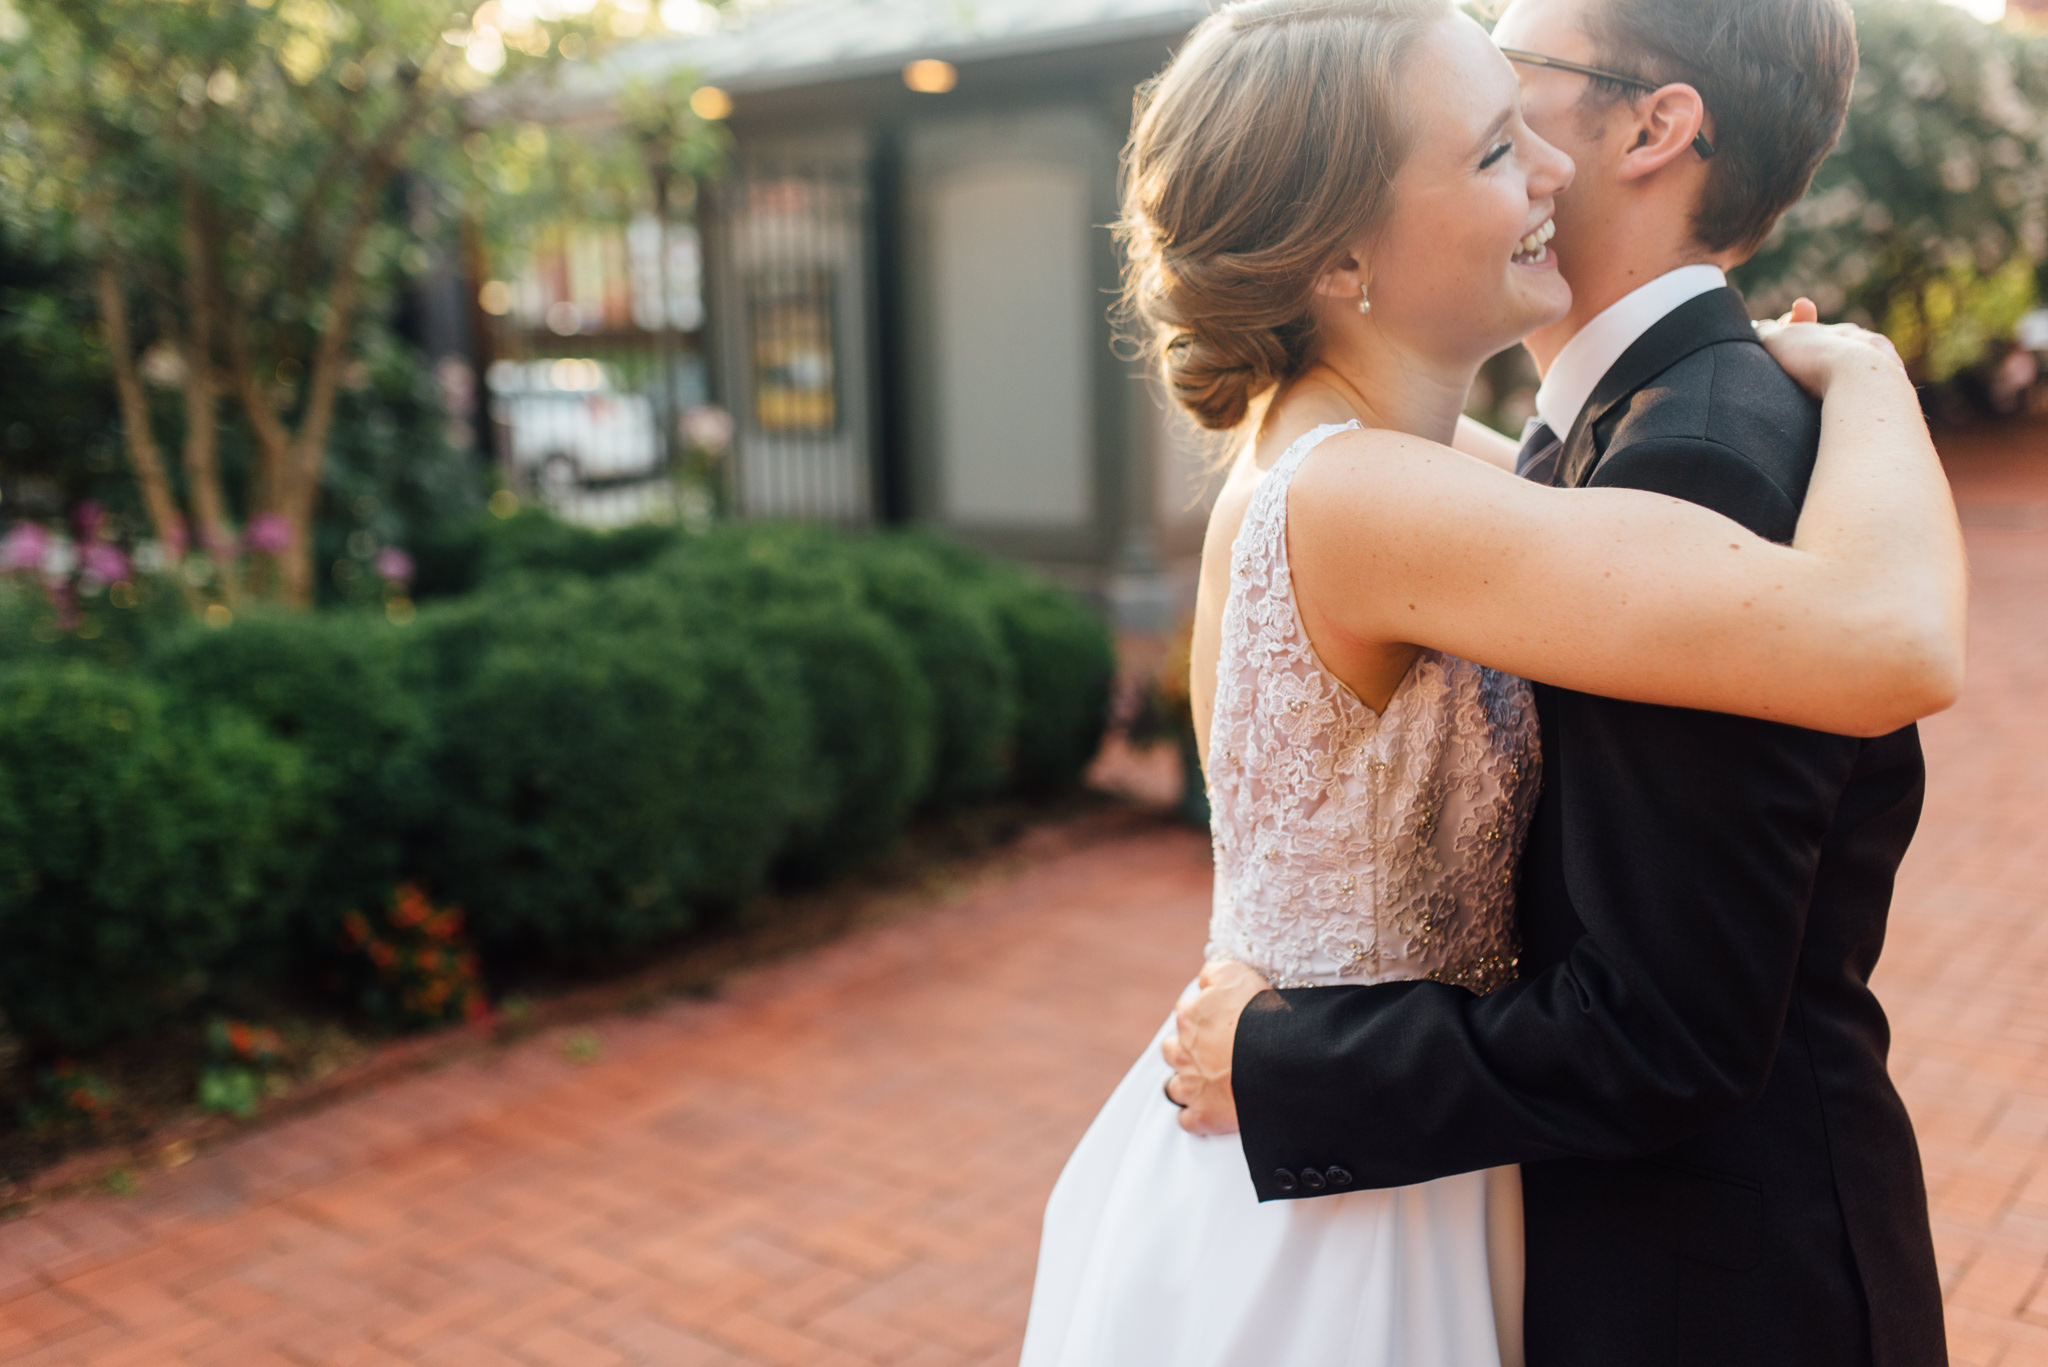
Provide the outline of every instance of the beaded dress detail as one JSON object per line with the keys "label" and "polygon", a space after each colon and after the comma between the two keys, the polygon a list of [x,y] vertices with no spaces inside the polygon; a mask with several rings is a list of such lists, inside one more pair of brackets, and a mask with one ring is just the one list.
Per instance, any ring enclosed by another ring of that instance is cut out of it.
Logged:
{"label": "beaded dress detail", "polygon": [[1487,992],[1514,978],[1518,958],[1512,916],[1514,873],[1538,794],[1541,754],[1537,714],[1527,682],[1439,652],[1423,651],[1382,713],[1376,713],[1322,665],[1308,637],[1295,598],[1286,548],[1288,489],[1307,456],[1328,437],[1359,427],[1354,423],[1316,428],[1290,447],[1259,482],[1233,546],[1231,584],[1224,612],[1208,764],[1216,876],[1208,955],[1245,962],[1280,987],[1429,978]]}

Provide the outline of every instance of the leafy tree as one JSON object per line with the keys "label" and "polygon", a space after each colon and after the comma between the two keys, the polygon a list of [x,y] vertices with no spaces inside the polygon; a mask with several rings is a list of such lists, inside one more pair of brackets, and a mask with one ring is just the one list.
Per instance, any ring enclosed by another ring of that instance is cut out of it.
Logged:
{"label": "leafy tree", "polygon": [[[343,392],[361,371],[366,295],[420,244],[395,190],[409,173],[447,188],[462,209],[481,214],[550,186],[570,191],[610,172],[619,159],[570,155],[573,139],[504,117],[517,105],[476,101],[487,87],[525,88],[554,65],[645,24],[645,7],[594,0],[178,0],[0,0],[0,198],[24,235],[55,242],[88,263],[91,292],[129,460],[150,525],[173,561],[198,548],[221,571],[237,543],[223,473],[223,409],[230,409],[252,441],[244,506],[250,582],[218,572],[212,590],[229,601],[249,590],[301,606],[314,594],[313,517]],[[181,481],[174,479],[144,384],[145,357],[182,395]]]}
{"label": "leafy tree", "polygon": [[1798,293],[1812,294],[1825,316],[1842,316],[1885,330],[1923,379],[1941,384],[1984,360],[2048,285],[2048,36],[1986,25],[1953,7],[1916,0],[1856,0],[1862,67],[1842,144],[1819,171],[1811,194],[1790,212],[1774,238],[1739,277],[1760,312],[1776,312]]}

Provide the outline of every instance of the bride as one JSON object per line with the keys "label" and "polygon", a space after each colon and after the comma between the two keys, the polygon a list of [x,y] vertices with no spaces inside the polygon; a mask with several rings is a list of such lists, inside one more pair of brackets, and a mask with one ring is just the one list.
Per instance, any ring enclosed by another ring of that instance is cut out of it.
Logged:
{"label": "bride", "polygon": [[[1522,122],[1515,73],[1481,28],[1440,0],[1249,0],[1206,19],[1151,90],[1127,154],[1127,290],[1178,402],[1205,427],[1243,437],[1206,537],[1192,685],[1212,795],[1217,879],[1210,957],[1239,959],[1283,987],[1432,978],[1486,992],[1514,976],[1513,874],[1540,782],[1539,729],[1526,678],[1638,702],[1737,713],[1840,734],[1881,735],[1948,704],[1960,673],[1963,566],[1952,506],[1907,377],[1880,340],[1854,329],[1763,325],[1776,361],[1826,403],[1819,456],[1792,545],[1773,545],[1699,505],[1630,489],[1548,489],[1512,476],[1492,442],[1458,417],[1481,362],[1567,313],[1571,295],[1545,245],[1573,164]],[[1497,1367],[1520,1362],[1521,1201],[1515,1169],[1463,1174],[1400,1190],[1356,1190],[1343,1168],[1303,1170],[1324,1198],[1259,1204],[1236,1140],[1184,1133],[1157,1050],[1168,1021],[1081,1140],[1048,1203],[1023,1367]]]}

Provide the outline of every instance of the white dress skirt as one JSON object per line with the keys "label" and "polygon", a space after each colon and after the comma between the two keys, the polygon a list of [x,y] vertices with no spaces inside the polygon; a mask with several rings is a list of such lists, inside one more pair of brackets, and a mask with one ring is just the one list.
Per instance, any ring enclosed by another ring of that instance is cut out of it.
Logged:
{"label": "white dress skirt", "polygon": [[1021,1367],[1517,1367],[1520,1361],[1521,1213],[1518,1169],[1464,1174],[1410,1187],[1259,1204],[1236,1136],[1198,1137],[1184,1132],[1162,1088],[1171,1073],[1157,1049],[1174,1027],[1170,1019],[1091,1125],[1057,1182],[1048,1205]]}

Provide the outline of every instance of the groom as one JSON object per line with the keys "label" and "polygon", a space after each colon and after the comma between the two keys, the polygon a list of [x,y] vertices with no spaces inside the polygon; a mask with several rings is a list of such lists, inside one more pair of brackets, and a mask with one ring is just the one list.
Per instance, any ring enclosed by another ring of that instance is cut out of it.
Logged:
{"label": "groom", "polygon": [[[1482,999],[1433,981],[1275,992],[1241,965],[1211,965],[1166,1049],[1187,1128],[1216,1134],[1237,1126],[1260,1200],[1305,1199],[1347,1188],[1399,1186],[1497,1165],[1525,1164],[1528,1362],[1534,1367],[1925,1367],[1946,1362],[1940,1298],[1916,1140],[1885,1068],[1889,1028],[1867,980],[1881,948],[1894,873],[1918,821],[1925,773],[1914,729],[1867,741],[1538,687],[1545,782],[1521,873],[1522,979]],[[1577,181],[1558,207],[1555,249],[1576,298],[1571,316],[1528,342],[1545,375],[1521,472],[1566,487],[1624,486],[1661,491],[1714,508],[1767,538],[1790,540],[1816,455],[1818,411],[1754,342],[1747,308],[1722,275],[1753,252],[1837,140],[1857,63],[1846,0],[1513,0],[1494,35],[1522,74],[1528,124],[1577,160]]]}

